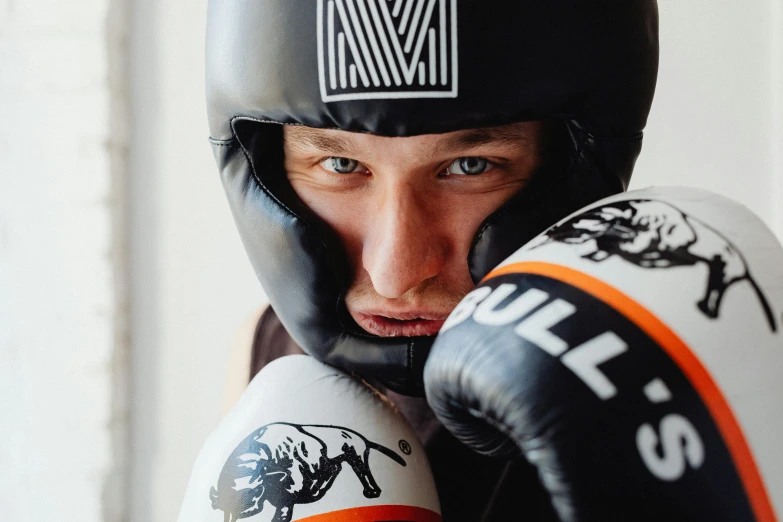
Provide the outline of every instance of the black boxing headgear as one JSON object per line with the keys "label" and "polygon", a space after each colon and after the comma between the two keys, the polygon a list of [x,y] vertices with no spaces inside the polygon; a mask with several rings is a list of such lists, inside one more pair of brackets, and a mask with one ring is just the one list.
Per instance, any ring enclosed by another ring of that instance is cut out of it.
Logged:
{"label": "black boxing headgear", "polygon": [[638,153],[656,82],[658,59],[658,21],[656,0],[461,1],[447,0],[213,0],[209,1],[206,56],[206,84],[211,140],[233,213],[248,254],[275,311],[288,332],[306,352],[322,360],[378,380],[395,391],[420,395],[422,368],[431,343],[429,338],[382,338],[367,334],[352,321],[343,301],[352,277],[344,250],[331,229],[307,209],[289,186],[283,166],[282,125],[299,125],[393,136],[412,136],[544,119],[562,122],[567,145],[560,161],[549,164],[547,172],[488,217],[476,233],[468,260],[471,276],[477,281],[502,260],[554,222],[582,206],[626,188]]}

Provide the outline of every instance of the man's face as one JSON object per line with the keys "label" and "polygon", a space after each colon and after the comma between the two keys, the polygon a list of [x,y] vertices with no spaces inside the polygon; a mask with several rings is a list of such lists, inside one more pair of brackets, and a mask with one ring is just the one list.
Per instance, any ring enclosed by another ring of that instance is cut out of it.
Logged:
{"label": "man's face", "polygon": [[344,300],[349,312],[358,325],[371,334],[382,336],[414,336],[435,334],[454,307],[474,286],[469,273],[467,260],[472,241],[483,220],[527,184],[539,162],[541,122],[526,122],[506,126],[400,138],[393,138],[341,131],[288,126],[284,130],[285,167],[292,187],[305,204],[337,232],[347,253],[354,277]]}

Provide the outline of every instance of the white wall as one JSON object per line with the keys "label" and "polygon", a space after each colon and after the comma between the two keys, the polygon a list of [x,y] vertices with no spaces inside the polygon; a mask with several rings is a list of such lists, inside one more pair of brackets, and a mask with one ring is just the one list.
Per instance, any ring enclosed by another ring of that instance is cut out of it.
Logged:
{"label": "white wall", "polygon": [[771,155],[771,189],[773,200],[773,215],[772,224],[779,240],[783,243],[783,1],[777,0],[772,0],[771,12],[769,22],[772,31],[770,50],[770,69],[772,100],[769,118],[771,122],[770,129]]}
{"label": "white wall", "polygon": [[783,56],[783,2],[776,0],[745,2],[702,0],[660,0],[660,27],[661,57],[658,88],[646,132],[644,148],[632,181],[632,188],[654,185],[676,184],[703,187],[736,199],[755,211],[783,239]]}
{"label": "white wall", "polygon": [[209,146],[204,93],[204,38],[206,7],[205,0],[135,0],[131,24],[131,104],[133,111],[130,170],[131,318],[133,364],[132,494],[131,520],[135,522],[174,521],[197,451],[219,418],[226,373],[226,360],[233,335],[245,317],[261,304],[264,297],[238,238]]}

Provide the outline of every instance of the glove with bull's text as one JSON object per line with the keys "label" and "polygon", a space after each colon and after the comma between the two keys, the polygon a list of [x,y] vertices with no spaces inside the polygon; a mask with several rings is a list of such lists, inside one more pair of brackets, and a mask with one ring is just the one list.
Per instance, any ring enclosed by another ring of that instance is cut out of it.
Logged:
{"label": "glove with bull's text", "polygon": [[380,394],[343,372],[303,355],[291,355],[275,360],[256,375],[237,404],[221,422],[204,445],[194,466],[179,517],[179,522],[232,522],[238,520],[285,522],[295,520],[311,522],[401,520],[416,522],[441,522],[436,489],[425,453],[410,425]]}
{"label": "glove with bull's text", "polygon": [[[682,188],[657,188],[629,192],[599,201],[559,222],[498,266],[458,305],[443,326],[425,366],[425,395],[438,417],[457,438],[480,453],[529,460],[535,467],[560,519],[565,522],[661,521],[718,522],[756,521],[771,522],[783,516],[783,326],[783,249],[769,230],[745,207],[709,192]],[[519,491],[520,507],[525,505],[525,491]]]}

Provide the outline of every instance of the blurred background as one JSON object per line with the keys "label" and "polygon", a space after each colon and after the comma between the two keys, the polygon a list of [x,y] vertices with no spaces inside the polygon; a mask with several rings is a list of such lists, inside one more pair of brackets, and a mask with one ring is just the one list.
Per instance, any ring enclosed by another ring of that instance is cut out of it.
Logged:
{"label": "blurred background", "polygon": [[[0,0],[0,512],[4,521],[159,522],[175,520],[193,461],[206,436],[220,419],[228,356],[237,329],[265,300],[236,234],[208,145],[203,83],[203,58],[206,0]],[[667,184],[699,186],[730,196],[750,207],[783,239],[783,0],[660,0],[661,67],[657,93],[632,187]]]}

